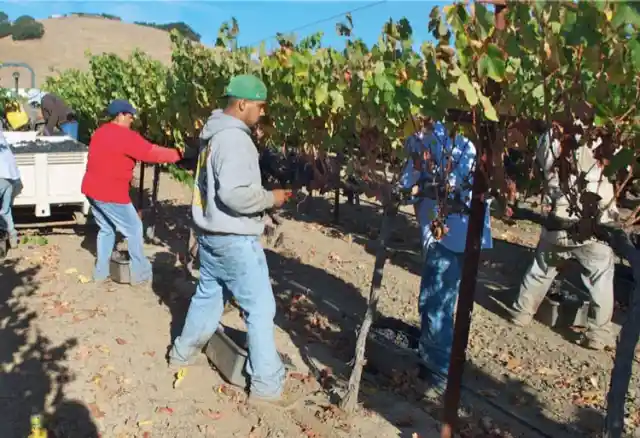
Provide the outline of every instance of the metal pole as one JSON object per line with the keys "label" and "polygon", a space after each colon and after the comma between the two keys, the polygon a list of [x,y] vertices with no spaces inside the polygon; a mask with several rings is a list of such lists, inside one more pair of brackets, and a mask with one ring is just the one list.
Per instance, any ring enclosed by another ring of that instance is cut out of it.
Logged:
{"label": "metal pole", "polygon": [[463,263],[455,322],[454,335],[444,403],[444,421],[441,438],[452,438],[458,418],[458,409],[468,340],[475,292],[483,231],[486,206],[484,199],[484,190],[486,186],[479,162],[476,167],[472,189],[473,193]]}
{"label": "metal pole", "polygon": [[153,216],[153,222],[149,224],[146,230],[145,235],[147,239],[152,240],[155,236],[155,221],[157,217],[157,201],[159,189],[159,184],[161,169],[159,163],[154,166],[154,173],[150,206],[149,211],[151,211]]}
{"label": "metal pole", "polygon": [[142,212],[144,205],[144,189],[145,167],[145,163],[140,161],[140,172],[138,192],[138,206],[137,204],[139,218],[142,218]]}
{"label": "metal pole", "polygon": [[[492,144],[495,137],[496,128],[495,124],[482,126],[476,156],[476,163],[473,177],[471,206],[467,234],[455,321],[454,332],[444,403],[443,423],[441,433],[441,438],[453,438],[458,420],[458,410],[472,314],[477,277],[486,208],[485,198],[488,188],[488,182],[482,168],[481,157],[485,154],[487,163],[492,163]],[[498,30],[504,29],[505,25],[504,6],[500,1],[495,3],[495,23]],[[500,94],[500,84],[491,81],[486,90],[489,97],[494,105]]]}

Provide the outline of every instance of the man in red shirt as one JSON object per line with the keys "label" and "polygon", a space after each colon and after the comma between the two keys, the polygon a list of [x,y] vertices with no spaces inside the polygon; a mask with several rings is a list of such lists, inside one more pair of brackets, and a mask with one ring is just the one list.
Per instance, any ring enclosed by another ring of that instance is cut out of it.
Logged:
{"label": "man in red shirt", "polygon": [[131,284],[139,284],[151,280],[152,276],[151,264],[144,254],[143,247],[143,230],[142,223],[130,199],[129,190],[136,161],[152,163],[173,163],[181,160],[181,155],[176,149],[160,147],[147,141],[138,133],[130,129],[137,110],[126,100],[114,100],[108,105],[107,112],[113,119],[99,127],[92,136],[89,146],[87,166],[82,185],[82,192],[88,199],[91,205],[93,214],[99,227],[97,239],[97,259],[93,277],[95,282],[108,279],[110,259],[115,243],[117,231],[124,235],[127,241],[130,260]]}

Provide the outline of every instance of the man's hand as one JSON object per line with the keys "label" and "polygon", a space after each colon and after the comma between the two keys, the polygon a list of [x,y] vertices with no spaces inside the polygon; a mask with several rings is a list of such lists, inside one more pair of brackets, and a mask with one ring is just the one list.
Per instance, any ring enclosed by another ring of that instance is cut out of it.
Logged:
{"label": "man's hand", "polygon": [[274,197],[274,207],[278,208],[282,206],[287,201],[291,198],[292,194],[292,190],[274,189],[272,193]]}

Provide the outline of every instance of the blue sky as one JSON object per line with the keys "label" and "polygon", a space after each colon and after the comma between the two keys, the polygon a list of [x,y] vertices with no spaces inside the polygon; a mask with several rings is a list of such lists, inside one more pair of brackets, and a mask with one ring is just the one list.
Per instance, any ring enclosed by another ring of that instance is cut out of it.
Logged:
{"label": "blue sky", "polygon": [[321,1],[187,1],[175,0],[153,1],[62,1],[11,0],[0,2],[0,10],[6,12],[12,20],[25,13],[39,19],[55,14],[64,14],[72,12],[107,13],[119,16],[125,21],[144,21],[161,23],[183,21],[201,34],[203,43],[211,44],[215,41],[220,24],[233,16],[238,20],[240,28],[239,45],[255,44],[264,39],[270,45],[274,44],[273,35],[277,32],[287,33],[303,26],[296,34],[302,36],[323,30],[325,45],[342,46],[341,38],[335,33],[335,23],[340,19],[331,17],[352,10],[355,34],[370,44],[375,42],[385,21],[389,19],[408,18],[414,30],[414,39],[417,45],[430,37],[427,30],[428,16],[433,6],[441,5],[445,2],[385,0],[339,1],[331,0]]}

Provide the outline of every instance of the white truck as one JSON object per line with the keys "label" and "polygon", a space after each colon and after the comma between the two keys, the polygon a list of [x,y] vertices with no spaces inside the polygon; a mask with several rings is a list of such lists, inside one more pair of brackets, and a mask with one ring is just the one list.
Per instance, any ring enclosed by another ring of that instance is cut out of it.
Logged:
{"label": "white truck", "polygon": [[23,188],[14,201],[14,207],[31,207],[36,218],[48,218],[52,215],[52,211],[59,207],[65,207],[73,212],[75,223],[85,224],[90,207],[88,201],[81,191],[81,184],[85,172],[88,152],[87,146],[67,136],[37,136],[35,130],[27,132],[4,132],[5,137],[14,154],[21,176]]}

